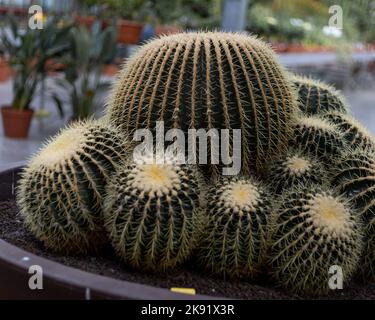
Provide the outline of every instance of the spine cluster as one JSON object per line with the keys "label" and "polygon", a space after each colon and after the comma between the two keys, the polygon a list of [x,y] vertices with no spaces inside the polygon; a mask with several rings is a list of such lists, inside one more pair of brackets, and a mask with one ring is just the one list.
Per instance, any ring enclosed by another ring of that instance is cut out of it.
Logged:
{"label": "spine cluster", "polygon": [[99,122],[91,123],[78,123],[64,130],[44,146],[40,153],[33,158],[23,172],[18,191],[18,203],[26,224],[36,237],[43,242],[46,247],[55,251],[75,254],[96,251],[102,244],[105,237],[104,230],[102,226],[102,197],[107,183],[116,165],[126,154],[126,139],[109,126]]}
{"label": "spine cluster", "polygon": [[166,36],[151,42],[140,49],[125,67],[116,84],[106,113],[111,121],[128,133],[140,128],[155,128],[156,121],[164,121],[166,129],[179,128],[186,132],[189,128],[204,129],[241,129],[242,137],[242,168],[245,174],[263,167],[264,161],[282,151],[285,147],[291,132],[290,125],[297,109],[295,95],[290,82],[271,49],[264,43],[253,37],[244,35],[216,32],[199,32]]}
{"label": "spine cluster", "polygon": [[245,277],[250,278],[255,276],[259,272],[264,260],[264,253],[268,219],[271,212],[268,189],[259,182],[254,179],[249,179],[237,177],[230,179],[225,179],[213,186],[208,193],[208,206],[207,210],[209,219],[208,225],[205,232],[204,238],[199,248],[198,259],[199,264],[202,268],[219,275],[229,277]]}
{"label": "spine cluster", "polygon": [[352,275],[356,270],[362,249],[362,231],[357,213],[351,207],[348,200],[329,191],[325,186],[311,184],[303,186],[299,186],[291,189],[284,194],[278,208],[271,219],[272,223],[270,231],[270,262],[273,277],[286,289],[300,294],[308,294],[312,295],[326,293],[330,290],[329,285],[330,270],[331,266],[341,266],[344,285],[349,281]]}
{"label": "spine cluster", "polygon": [[135,268],[152,272],[170,269],[184,262],[190,255],[196,244],[204,225],[204,209],[205,199],[204,188],[200,176],[194,167],[176,164],[173,159],[164,164],[150,163],[148,155],[136,161],[132,161],[119,168],[118,172],[108,187],[105,203],[105,225],[114,248],[120,257],[129,265]]}
{"label": "spine cluster", "polygon": [[345,153],[336,163],[332,181],[332,185],[338,188],[340,192],[345,194],[354,204],[360,214],[365,230],[365,249],[362,256],[361,267],[362,276],[367,280],[375,280],[375,189],[375,152],[370,150],[356,149]]}

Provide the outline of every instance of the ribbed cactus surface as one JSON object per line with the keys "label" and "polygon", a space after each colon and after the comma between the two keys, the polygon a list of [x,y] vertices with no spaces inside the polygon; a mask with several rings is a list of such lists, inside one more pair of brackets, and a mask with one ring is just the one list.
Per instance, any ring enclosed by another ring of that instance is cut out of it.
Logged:
{"label": "ribbed cactus surface", "polygon": [[338,187],[340,191],[346,194],[351,200],[357,208],[362,219],[365,230],[365,249],[362,256],[361,271],[365,279],[375,280],[375,152],[370,150],[366,150],[359,148],[344,153],[342,157],[335,164],[332,182],[333,186]]}
{"label": "ribbed cactus surface", "polygon": [[270,263],[272,276],[286,289],[301,294],[319,294],[326,293],[330,290],[329,283],[331,267],[339,267],[342,271],[344,285],[349,281],[356,270],[363,247],[362,238],[362,227],[357,212],[352,209],[348,199],[335,194],[322,185],[307,184],[303,186],[298,186],[287,191],[283,196],[271,219],[270,238]]}
{"label": "ribbed cactus surface", "polygon": [[204,225],[205,217],[204,213],[205,197],[204,187],[200,176],[194,166],[178,165],[172,157],[160,165],[153,161],[147,156],[143,156],[134,161],[130,161],[119,168],[118,172],[108,186],[104,214],[106,227],[113,246],[118,254],[126,263],[134,268],[150,272],[163,271],[170,269],[183,262],[189,257],[197,242]]}
{"label": "ribbed cactus surface", "polygon": [[289,141],[290,146],[314,157],[322,158],[328,162],[331,162],[339,156],[346,146],[345,139],[344,141],[343,133],[339,131],[336,125],[328,120],[317,116],[304,116],[299,118],[293,127],[294,131],[293,137]]}
{"label": "ribbed cactus surface", "polygon": [[290,150],[284,155],[275,160],[269,168],[267,177],[270,187],[275,193],[279,194],[286,190],[299,185],[303,185],[311,183],[323,183],[324,173],[324,169],[322,163],[316,158],[297,150]]}
{"label": "ribbed cactus surface", "polygon": [[271,207],[268,189],[261,183],[253,178],[236,177],[229,179],[224,179],[211,187],[208,192],[208,205],[207,210],[209,222],[204,234],[203,239],[199,246],[197,257],[200,267],[218,275],[228,277],[245,277],[250,278],[255,276],[259,272],[264,260],[264,252],[266,244],[266,237],[268,226],[268,219],[271,212]]}
{"label": "ribbed cactus surface", "polygon": [[164,121],[166,129],[181,128],[186,132],[190,128],[203,129],[242,129],[242,168],[245,173],[252,169],[258,169],[263,166],[265,159],[282,151],[288,139],[290,126],[296,106],[295,94],[287,77],[272,51],[265,43],[248,35],[216,32],[199,32],[197,33],[184,33],[160,38],[145,45],[126,64],[114,87],[107,111],[109,119],[128,133],[138,128],[154,128],[157,120]]}
{"label": "ribbed cactus surface", "polygon": [[74,123],[48,142],[37,155],[33,157],[22,173],[18,191],[18,203],[26,224],[35,236],[48,248],[55,251],[73,254],[85,253],[89,251],[95,251],[105,243],[105,235],[102,218],[102,199],[106,184],[115,168],[116,164],[125,156],[128,145],[125,143],[126,139],[113,128],[101,122]]}
{"label": "ribbed cactus surface", "polygon": [[356,148],[369,149],[375,151],[375,146],[374,139],[371,133],[350,114],[345,114],[341,112],[334,111],[332,112],[328,112],[323,114],[322,116],[327,119],[334,123],[339,130],[343,133],[343,137],[352,148]]}
{"label": "ribbed cactus surface", "polygon": [[342,113],[346,113],[348,111],[347,104],[345,99],[336,89],[329,85],[323,82],[309,78],[300,76],[292,75],[292,79],[298,93],[299,105],[301,111],[306,115],[313,115],[322,113],[328,111],[338,111]]}

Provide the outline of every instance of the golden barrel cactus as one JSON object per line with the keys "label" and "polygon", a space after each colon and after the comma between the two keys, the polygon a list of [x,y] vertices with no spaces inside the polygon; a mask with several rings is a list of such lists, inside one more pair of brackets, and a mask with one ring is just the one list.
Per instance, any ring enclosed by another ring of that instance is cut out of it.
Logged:
{"label": "golden barrel cactus", "polygon": [[343,113],[347,113],[348,109],[346,99],[335,88],[323,82],[306,77],[294,75],[292,75],[292,79],[298,93],[299,105],[300,109],[304,114],[309,115],[313,115],[318,114],[329,111],[337,111]]}
{"label": "golden barrel cactus", "polygon": [[365,249],[362,256],[361,269],[361,274],[365,280],[375,280],[375,152],[370,149],[365,149],[357,148],[357,149],[346,151],[340,159],[335,163],[332,178],[332,185],[339,188],[339,191],[347,195],[354,204],[359,212],[365,228]]}
{"label": "golden barrel cactus", "polygon": [[195,166],[179,165],[173,157],[168,156],[163,163],[157,163],[148,155],[143,155],[134,160],[128,161],[118,169],[117,173],[108,185],[105,203],[104,218],[106,227],[113,246],[119,256],[131,267],[149,272],[164,271],[175,267],[188,259],[198,240],[205,225],[205,188],[201,177]]}
{"label": "golden barrel cactus", "polygon": [[271,218],[269,259],[273,278],[283,287],[295,293],[316,295],[329,292],[330,269],[337,266],[342,269],[343,281],[344,286],[356,272],[363,247],[362,236],[362,226],[357,213],[352,207],[348,199],[332,192],[325,185],[307,184],[297,186],[286,191],[281,198],[279,207],[275,210]]}
{"label": "golden barrel cactus", "polygon": [[372,134],[361,124],[351,115],[336,111],[332,111],[323,114],[322,116],[327,119],[331,122],[335,124],[338,129],[343,133],[343,136],[350,146],[355,148],[358,147],[364,149],[369,149],[375,151],[375,143]]}
{"label": "golden barrel cactus", "polygon": [[223,277],[239,277],[252,278],[260,272],[264,259],[266,244],[266,237],[268,226],[268,217],[272,211],[267,187],[253,178],[235,177],[230,179],[226,178],[213,185],[208,191],[207,212],[209,221],[197,253],[197,262],[201,268]]}
{"label": "golden barrel cactus", "polygon": [[263,42],[249,35],[218,32],[193,32],[161,37],[145,45],[128,61],[115,84],[107,110],[108,117],[117,126],[121,126],[125,132],[130,133],[139,128],[154,128],[156,121],[164,121],[165,129],[180,128],[186,133],[188,129],[241,129],[242,148],[241,152],[242,168],[244,173],[262,168],[266,159],[281,152],[287,143],[294,114],[297,108],[295,94],[283,68],[279,65],[273,51]]}
{"label": "golden barrel cactus", "polygon": [[103,226],[102,213],[102,199],[105,187],[118,162],[123,160],[127,153],[128,144],[125,138],[113,128],[102,122],[86,122],[84,123],[76,123],[65,129],[47,143],[37,155],[33,157],[24,170],[18,188],[18,204],[26,224],[35,236],[48,248],[54,251],[71,254],[81,254],[96,251],[104,245],[106,237]]}

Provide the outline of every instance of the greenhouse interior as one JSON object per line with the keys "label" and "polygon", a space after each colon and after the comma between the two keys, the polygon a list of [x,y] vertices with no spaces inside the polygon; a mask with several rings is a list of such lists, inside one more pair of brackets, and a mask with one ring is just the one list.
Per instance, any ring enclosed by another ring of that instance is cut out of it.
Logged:
{"label": "greenhouse interior", "polygon": [[[255,300],[335,299],[375,299],[375,0],[99,0],[0,0],[0,295],[0,299],[120,299],[124,300],[235,299]],[[150,307],[137,314],[160,315],[161,309]]]}

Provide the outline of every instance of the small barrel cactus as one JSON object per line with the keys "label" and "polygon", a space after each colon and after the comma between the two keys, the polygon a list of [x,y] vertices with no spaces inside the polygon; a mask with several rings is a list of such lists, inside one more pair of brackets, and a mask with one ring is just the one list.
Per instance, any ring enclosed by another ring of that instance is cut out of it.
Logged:
{"label": "small barrel cactus", "polygon": [[205,217],[204,209],[205,203],[204,185],[196,167],[177,164],[173,158],[166,158],[164,163],[159,164],[153,161],[149,155],[138,156],[136,161],[130,161],[119,168],[118,173],[107,187],[107,196],[105,202],[105,222],[113,247],[124,262],[134,268],[152,272],[170,269],[185,261],[189,257],[197,242],[204,225]]}
{"label": "small barrel cactus", "polygon": [[253,178],[249,179],[241,177],[224,178],[210,189],[208,193],[208,206],[207,210],[209,218],[208,226],[206,229],[204,238],[201,243],[197,255],[197,260],[200,267],[218,275],[233,277],[252,277],[258,273],[264,261],[264,254],[267,231],[268,216],[270,215],[271,211],[267,188]]}
{"label": "small barrel cactus", "polygon": [[[192,32],[161,37],[145,45],[129,60],[115,85],[107,110],[107,115],[111,121],[130,134],[138,128],[154,129],[157,121],[164,121],[165,129],[180,128],[186,133],[191,129],[241,129],[241,152],[242,170],[245,174],[263,167],[266,158],[276,155],[284,149],[290,135],[291,123],[297,110],[296,96],[288,77],[271,49],[263,42],[249,35],[217,32]],[[212,150],[209,141],[208,151]]]}
{"label": "small barrel cactus", "polygon": [[71,254],[81,254],[98,250],[104,242],[105,236],[102,217],[102,197],[107,181],[114,170],[117,162],[121,161],[127,152],[127,146],[126,139],[113,128],[101,122],[76,123],[65,129],[45,145],[37,155],[33,157],[23,172],[18,191],[18,202],[21,212],[26,224],[35,236],[48,248],[54,251]]}
{"label": "small barrel cactus", "polygon": [[356,270],[362,249],[362,226],[358,218],[358,214],[351,207],[348,199],[330,192],[326,186],[310,184],[303,186],[298,186],[287,191],[282,197],[280,204],[271,217],[270,236],[270,264],[272,276],[285,288],[295,293],[313,295],[327,293],[330,288],[329,284],[331,268],[341,268],[344,286]]}
{"label": "small barrel cactus", "polygon": [[368,279],[375,280],[375,197],[375,152],[371,150],[364,150],[359,148],[345,152],[342,158],[337,161],[334,167],[334,171],[332,179],[332,185],[338,187],[340,192],[345,193],[352,201],[360,213],[365,229],[365,248],[362,259],[361,268],[361,274],[364,279]]}
{"label": "small barrel cactus", "polygon": [[305,117],[301,117],[296,123],[294,127],[294,134],[289,143],[291,147],[298,149],[312,156],[330,161],[339,155],[345,146],[343,135],[337,128],[335,124],[331,123],[329,120],[323,119],[317,116],[307,116]]}
{"label": "small barrel cactus", "polygon": [[304,185],[310,183],[314,183],[319,184],[323,183],[324,171],[323,166],[318,159],[296,150],[290,150],[289,152],[274,161],[269,169],[267,178],[272,189],[275,193],[279,194],[286,190],[298,185]]}
{"label": "small barrel cactus", "polygon": [[336,126],[343,134],[344,139],[348,142],[349,145],[355,148],[358,147],[364,149],[370,149],[375,151],[375,144],[371,133],[362,125],[355,119],[350,115],[339,112],[334,111],[322,114],[322,116],[330,121],[336,125]]}
{"label": "small barrel cactus", "polygon": [[316,80],[310,78],[294,75],[291,77],[294,84],[297,89],[299,101],[299,106],[301,111],[306,115],[314,115],[319,114],[323,112],[330,111],[337,111],[345,114],[348,110],[346,101],[344,97],[335,89],[331,86],[320,81]]}

